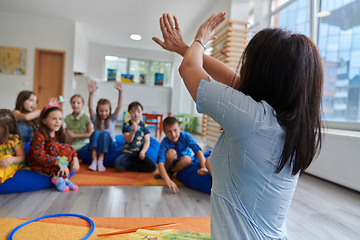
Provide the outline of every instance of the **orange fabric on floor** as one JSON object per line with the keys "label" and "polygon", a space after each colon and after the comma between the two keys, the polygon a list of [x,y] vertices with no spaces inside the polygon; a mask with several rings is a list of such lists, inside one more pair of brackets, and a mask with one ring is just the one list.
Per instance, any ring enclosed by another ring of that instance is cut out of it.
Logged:
{"label": "orange fabric on floor", "polygon": [[[181,226],[171,227],[174,229],[206,233],[210,233],[210,217],[173,217],[163,218],[159,217],[147,218],[124,217],[122,218],[90,218],[94,221],[96,228],[94,234],[88,239],[125,239],[131,234],[126,234],[103,237],[98,237],[95,235],[102,233],[127,228],[139,227],[143,226],[167,223],[181,223]],[[25,239],[29,240],[36,239],[78,239],[86,235],[90,227],[88,222],[82,219],[76,218],[49,218],[28,224],[15,233],[14,239]],[[0,218],[0,239],[7,239],[8,234],[17,226],[29,219]]]}
{"label": "orange fabric on floor", "polygon": [[[72,182],[80,186],[123,186],[125,185],[130,186],[134,185],[145,186],[166,186],[164,179],[155,179],[154,176],[158,173],[158,169],[152,173],[136,172],[119,172],[114,168],[107,168],[105,172],[92,171],[88,169],[89,165],[82,163],[79,170],[71,179]],[[172,180],[178,185],[184,185],[175,178]]]}

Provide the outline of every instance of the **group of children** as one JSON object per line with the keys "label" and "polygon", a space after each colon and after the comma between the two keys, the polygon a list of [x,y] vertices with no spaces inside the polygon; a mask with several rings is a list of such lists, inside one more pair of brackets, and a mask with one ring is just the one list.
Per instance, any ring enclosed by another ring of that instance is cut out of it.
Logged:
{"label": "group of children", "polygon": [[[59,191],[77,190],[78,186],[71,182],[69,178],[71,171],[76,172],[80,167],[77,151],[84,148],[91,152],[92,161],[88,169],[94,171],[107,171],[103,163],[105,155],[117,147],[115,139],[115,124],[122,105],[122,94],[123,88],[121,82],[115,82],[114,88],[119,92],[117,106],[113,114],[109,100],[100,98],[95,111],[93,107],[93,96],[98,87],[95,81],[88,83],[89,97],[88,104],[90,117],[83,113],[84,99],[80,94],[73,95],[70,101],[73,112],[65,117],[66,129],[63,129],[63,115],[59,100],[51,97],[47,106],[41,110],[35,110],[37,105],[37,97],[35,93],[30,91],[23,91],[19,93],[14,111],[0,109],[0,179],[2,183],[7,179],[12,177],[19,168],[26,166],[32,170],[49,176]],[[155,178],[163,178],[170,189],[177,193],[178,189],[176,185],[171,179],[174,173],[184,170],[192,164],[190,147],[199,159],[201,167],[197,174],[204,175],[208,172],[209,166],[205,163],[205,159],[201,149],[188,133],[181,131],[179,123],[174,117],[167,117],[163,122],[163,126],[166,137],[161,142],[157,161],[157,165],[146,153],[150,145],[150,131],[148,127],[143,121],[143,106],[138,102],[132,102],[128,108],[131,119],[124,124],[122,129],[125,141],[122,153],[114,161],[114,167],[120,171],[129,171],[152,172],[158,167],[160,174],[155,175]],[[28,152],[25,157],[24,143],[31,143]]]}

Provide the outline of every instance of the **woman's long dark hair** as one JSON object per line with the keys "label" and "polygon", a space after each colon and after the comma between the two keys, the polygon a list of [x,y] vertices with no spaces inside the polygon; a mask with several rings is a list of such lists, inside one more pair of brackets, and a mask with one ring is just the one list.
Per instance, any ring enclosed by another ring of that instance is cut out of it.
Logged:
{"label": "woman's long dark hair", "polygon": [[[47,108],[45,107],[42,111],[39,118],[40,118],[39,121],[40,122],[39,131],[44,135],[45,139],[46,142],[50,141],[49,128],[44,124],[42,120],[48,117],[49,114],[54,111],[58,111],[57,110],[62,112],[61,108],[57,107],[53,107]],[[66,136],[63,127],[61,126],[59,130],[55,132],[55,133],[58,137],[60,143],[65,143],[66,141]]]}
{"label": "woman's long dark hair", "polygon": [[274,113],[280,125],[285,126],[286,130],[286,137],[283,151],[276,170],[278,174],[282,169],[289,160],[292,168],[292,174],[296,175],[299,171],[301,175],[310,164],[321,147],[321,120],[322,110],[321,106],[322,96],[323,75],[322,60],[317,48],[309,38],[301,34],[296,34],[277,28],[272,29],[268,28],[257,33],[248,44],[242,55],[239,65],[241,65],[240,72],[234,79],[234,88],[250,96],[256,101],[264,100],[274,108]]}

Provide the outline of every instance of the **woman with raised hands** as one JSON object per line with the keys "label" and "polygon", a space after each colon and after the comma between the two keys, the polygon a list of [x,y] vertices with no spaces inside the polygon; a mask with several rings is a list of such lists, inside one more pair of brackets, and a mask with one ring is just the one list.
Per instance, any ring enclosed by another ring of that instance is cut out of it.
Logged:
{"label": "woman with raised hands", "polygon": [[178,53],[184,57],[179,70],[181,76],[189,92],[196,103],[198,112],[206,114],[215,120],[224,130],[213,149],[210,160],[213,182],[211,197],[211,239],[287,239],[285,217],[295,191],[299,175],[305,171],[321,148],[321,104],[323,77],[321,57],[314,43],[306,35],[292,33],[278,28],[265,29],[255,34],[246,47],[239,61],[239,72],[234,71],[222,62],[204,54],[206,43],[217,38],[211,34],[225,19],[225,12],[213,15],[200,26],[190,47],[184,43],[177,19],[165,13],[160,19],[160,26],[164,41],[154,37],[153,40],[166,50]]}

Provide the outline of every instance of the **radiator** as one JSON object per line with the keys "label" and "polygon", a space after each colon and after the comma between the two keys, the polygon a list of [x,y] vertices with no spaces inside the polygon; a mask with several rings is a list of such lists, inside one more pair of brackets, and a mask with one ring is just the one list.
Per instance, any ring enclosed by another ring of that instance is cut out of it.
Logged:
{"label": "radiator", "polygon": [[327,180],[360,192],[360,132],[342,130],[328,129],[324,135],[324,139],[322,149],[318,158],[314,160],[306,172],[310,174]]}

